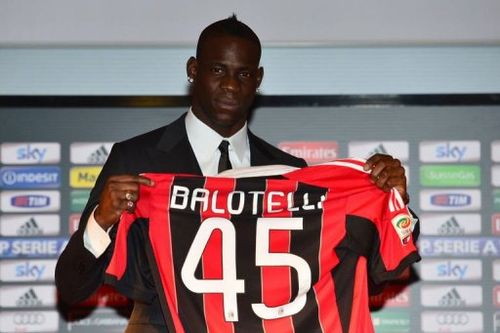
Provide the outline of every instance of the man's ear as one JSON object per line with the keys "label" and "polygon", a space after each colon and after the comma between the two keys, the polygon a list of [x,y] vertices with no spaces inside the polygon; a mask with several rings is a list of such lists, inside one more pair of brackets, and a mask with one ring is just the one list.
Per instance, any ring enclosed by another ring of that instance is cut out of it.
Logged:
{"label": "man's ear", "polygon": [[263,67],[259,67],[258,69],[257,76],[257,88],[260,87],[261,83],[263,79],[264,73],[264,69]]}
{"label": "man's ear", "polygon": [[190,57],[187,62],[186,66],[186,70],[188,79],[190,78],[194,80],[196,78],[197,72],[197,66],[198,68],[197,59],[194,57]]}

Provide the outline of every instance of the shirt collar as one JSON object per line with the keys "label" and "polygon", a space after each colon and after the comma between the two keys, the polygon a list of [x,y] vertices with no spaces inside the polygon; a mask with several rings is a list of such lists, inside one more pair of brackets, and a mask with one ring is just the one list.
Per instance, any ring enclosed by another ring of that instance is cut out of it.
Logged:
{"label": "shirt collar", "polygon": [[229,150],[234,152],[240,161],[244,159],[245,153],[249,148],[248,134],[247,127],[247,121],[239,131],[232,136],[227,138],[223,137],[214,130],[197,118],[190,107],[185,119],[186,130],[190,144],[191,144],[197,158],[203,156],[211,156],[217,150],[219,145],[222,140],[226,140],[230,142]]}

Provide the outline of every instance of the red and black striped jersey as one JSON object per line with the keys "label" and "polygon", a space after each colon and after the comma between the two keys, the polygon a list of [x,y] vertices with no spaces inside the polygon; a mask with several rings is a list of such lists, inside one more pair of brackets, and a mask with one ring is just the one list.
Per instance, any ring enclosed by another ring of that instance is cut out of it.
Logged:
{"label": "red and black striped jersey", "polygon": [[[384,192],[376,187],[363,169],[364,161],[348,159],[289,171],[278,175],[235,178],[164,174],[145,174],[155,182],[155,187],[141,187],[135,212],[123,214],[118,228],[113,255],[107,270],[107,281],[129,297],[140,294],[139,280],[134,247],[146,247],[147,258],[169,331],[222,333],[227,332],[305,333],[318,332],[373,332],[369,308],[368,286],[370,280],[378,284],[398,277],[407,266],[420,259],[412,235],[412,217],[397,191]],[[131,235],[134,230],[142,230],[143,235]],[[273,171],[273,167],[266,167],[266,171]]]}

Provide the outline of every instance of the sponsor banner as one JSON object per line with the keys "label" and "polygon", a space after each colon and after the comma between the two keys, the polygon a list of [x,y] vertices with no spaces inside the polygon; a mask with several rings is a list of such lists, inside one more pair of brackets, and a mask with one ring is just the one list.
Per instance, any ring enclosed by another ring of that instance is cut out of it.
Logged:
{"label": "sponsor banner", "polygon": [[58,260],[6,260],[0,261],[0,281],[7,282],[28,282],[49,281],[53,281],[54,277],[56,262]]}
{"label": "sponsor banner", "polygon": [[497,312],[493,314],[493,325],[494,333],[500,333],[500,312]]}
{"label": "sponsor banner", "polygon": [[493,292],[493,305],[497,307],[500,307],[500,286],[498,285],[494,287]]}
{"label": "sponsor banner", "polygon": [[495,235],[500,235],[500,213],[495,213],[497,214],[493,214],[491,219],[492,227],[492,234]]}
{"label": "sponsor banner", "polygon": [[278,148],[288,153],[297,157],[305,159],[309,165],[330,161],[338,157],[338,143],[335,141],[285,141],[278,144]]}
{"label": "sponsor banner", "polygon": [[493,263],[493,279],[496,281],[500,281],[500,260],[495,260]]}
{"label": "sponsor banner", "polygon": [[98,176],[102,169],[99,165],[98,167],[75,167],[71,168],[70,173],[70,186],[74,188],[91,188],[94,186]]}
{"label": "sponsor banner", "polygon": [[0,215],[0,236],[6,236],[13,237],[20,236],[24,237],[37,236],[52,236],[59,235],[60,231],[60,216],[56,214],[7,214],[5,215]]}
{"label": "sponsor banner", "polygon": [[441,332],[460,333],[483,332],[483,316],[482,312],[476,311],[442,311],[436,312],[426,311],[421,314],[421,324],[422,332],[427,333]]}
{"label": "sponsor banner", "polygon": [[450,308],[473,307],[480,307],[483,303],[483,297],[482,286],[476,285],[424,285],[420,287],[421,297],[421,304],[426,307],[443,307]]}
{"label": "sponsor banner", "polygon": [[0,287],[0,307],[19,308],[44,307],[54,307],[57,303],[57,294],[56,287],[51,285],[23,285],[21,286],[4,286]]}
{"label": "sponsor banner", "polygon": [[128,298],[120,294],[114,289],[110,286],[106,285],[102,285],[97,291],[84,301],[77,304],[77,307],[122,307],[129,306],[131,302]]}
{"label": "sponsor banner", "polygon": [[500,190],[494,190],[493,193],[493,201],[494,209],[496,210],[500,210]]}
{"label": "sponsor banner", "polygon": [[421,262],[419,266],[420,268],[420,276],[422,280],[429,281],[474,281],[481,280],[482,276],[482,261],[478,259],[477,260],[469,259],[426,259]]}
{"label": "sponsor banner", "polygon": [[113,143],[108,142],[100,143],[77,143],[79,142],[70,144],[70,159],[71,163],[76,164],[87,164],[100,165],[104,164],[111,150]]}
{"label": "sponsor banner", "polygon": [[59,329],[59,315],[57,311],[7,311],[3,312],[0,312],[0,332],[53,332],[57,332]]}
{"label": "sponsor banner", "polygon": [[410,332],[410,313],[401,311],[396,312],[390,311],[378,311],[371,313],[372,318],[372,322],[376,332],[391,333]]}
{"label": "sponsor banner", "polygon": [[353,141],[348,143],[348,156],[353,157],[363,158],[367,159],[373,155],[378,153],[391,155],[403,162],[409,161],[409,143],[406,141]]}
{"label": "sponsor banner", "polygon": [[481,215],[472,213],[425,213],[419,215],[421,235],[436,236],[444,236],[477,235],[481,233]]}
{"label": "sponsor banner", "polygon": [[480,141],[424,141],[420,143],[419,148],[420,162],[433,163],[437,162],[442,163],[471,162],[478,162],[480,159]]}
{"label": "sponsor banner", "polygon": [[82,212],[84,209],[87,202],[89,198],[90,192],[89,190],[75,190],[70,192],[70,198],[71,204],[70,202],[71,211],[76,212]]}
{"label": "sponsor banner", "polygon": [[11,258],[41,258],[58,257],[65,247],[68,241],[66,238],[11,238],[7,239],[0,239],[0,259]]}
{"label": "sponsor banner", "polygon": [[420,182],[422,186],[431,187],[476,187],[481,185],[481,170],[479,166],[473,165],[425,165],[420,167]]}
{"label": "sponsor banner", "polygon": [[500,165],[496,165],[492,167],[491,172],[491,182],[493,186],[500,187]]}
{"label": "sponsor banner", "polygon": [[68,332],[80,333],[97,332],[108,332],[113,333],[124,332],[129,320],[115,311],[104,309],[94,311],[89,315],[88,309],[83,309],[81,310],[75,310],[68,313],[68,320],[66,326]]}
{"label": "sponsor banner", "polygon": [[47,143],[39,142],[37,143],[5,143],[1,144],[1,163],[6,164],[56,164],[60,162],[60,143]]}
{"label": "sponsor banner", "polygon": [[420,237],[418,241],[420,254],[424,257],[441,256],[454,256],[463,257],[467,256],[488,257],[497,257],[500,253],[500,239],[492,237],[476,237],[472,238],[458,237]]}
{"label": "sponsor banner", "polygon": [[370,307],[378,308],[385,307],[409,307],[410,303],[410,293],[409,289],[403,285],[392,284],[385,287],[381,293],[376,295],[370,296],[369,300],[370,304]]}
{"label": "sponsor banner", "polygon": [[40,167],[4,167],[0,168],[0,188],[9,189],[24,189],[29,188],[33,189],[38,188],[58,188],[60,185],[60,176],[61,172],[59,167]]}
{"label": "sponsor banner", "polygon": [[0,211],[11,213],[24,212],[52,212],[59,211],[60,207],[60,191],[4,191],[0,193]]}
{"label": "sponsor banner", "polygon": [[500,140],[496,140],[498,141],[493,141],[491,144],[491,157],[492,161],[496,162],[500,162]]}
{"label": "sponsor banner", "polygon": [[81,214],[72,214],[69,216],[69,220],[68,231],[70,235],[71,235],[78,230],[79,222],[80,222]]}
{"label": "sponsor banner", "polygon": [[420,193],[420,205],[422,210],[431,211],[458,211],[481,210],[481,194],[480,190],[450,189],[444,189],[442,190],[422,190]]}

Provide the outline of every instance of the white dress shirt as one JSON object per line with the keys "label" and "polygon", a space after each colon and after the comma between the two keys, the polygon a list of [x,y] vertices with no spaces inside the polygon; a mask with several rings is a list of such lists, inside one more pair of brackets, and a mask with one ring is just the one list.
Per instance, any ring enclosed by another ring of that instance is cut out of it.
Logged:
{"label": "white dress shirt", "polygon": [[[185,123],[188,140],[194,152],[194,154],[204,176],[215,176],[218,172],[218,164],[221,153],[218,148],[221,141],[225,140],[229,141],[229,156],[233,169],[242,168],[250,166],[250,148],[247,127],[247,123],[236,133],[232,136],[227,138],[223,137],[196,117],[190,108],[185,119]],[[97,258],[104,253],[111,242],[108,232],[102,229],[94,219],[94,211],[90,215],[83,237],[84,247],[88,250]]]}

